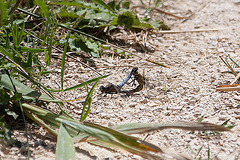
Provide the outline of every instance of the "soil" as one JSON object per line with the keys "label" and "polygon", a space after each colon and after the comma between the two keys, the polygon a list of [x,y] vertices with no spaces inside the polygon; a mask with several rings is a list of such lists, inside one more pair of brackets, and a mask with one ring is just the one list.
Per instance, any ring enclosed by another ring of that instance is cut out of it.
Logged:
{"label": "soil", "polygon": [[[207,1],[199,0],[169,0],[163,3],[162,10],[183,17],[191,16],[187,19],[180,19],[155,11],[151,13],[153,17],[163,19],[166,24],[170,26],[172,31],[182,31],[182,32],[163,34],[147,31],[139,33],[134,33],[126,31],[112,35],[116,39],[125,40],[127,44],[132,44],[133,47],[129,49],[138,55],[145,58],[160,62],[170,67],[168,68],[160,67],[137,57],[123,58],[105,53],[102,58],[92,58],[99,72],[104,75],[111,74],[109,77],[101,81],[94,93],[90,116],[85,120],[106,126],[123,124],[136,122],[143,123],[158,123],[182,121],[186,121],[195,122],[202,118],[204,122],[208,122],[221,125],[224,122],[229,119],[228,125],[237,125],[231,130],[234,132],[224,132],[220,134],[215,134],[185,131],[177,129],[171,129],[153,132],[148,135],[144,134],[137,136],[160,147],[166,147],[189,156],[193,159],[208,159],[208,150],[212,159],[227,159],[232,160],[237,158],[240,153],[240,93],[236,91],[228,92],[217,92],[216,87],[222,84],[228,84],[233,81],[235,75],[224,73],[229,70],[219,57],[222,56],[232,64],[228,56],[240,64],[240,16],[239,12],[240,8],[240,0],[211,0]],[[99,89],[99,85],[107,85],[103,82],[110,82],[117,85],[131,70],[134,66],[139,67],[139,72],[146,77],[147,82],[143,90],[130,96],[122,94],[108,95],[101,95]],[[31,159],[55,159],[55,148],[56,140],[42,128],[37,126],[32,126],[31,130],[30,141]],[[76,143],[77,159],[141,159],[141,157],[119,150],[111,151],[85,143]],[[65,82],[65,87],[72,86],[98,76],[96,73],[83,66],[77,62],[68,59],[66,63]],[[19,148],[15,147],[5,148],[0,151],[0,159],[26,159],[26,146]],[[60,83],[60,60],[54,59],[53,67],[57,68],[53,74],[40,81],[50,87],[58,88]],[[66,105],[66,111],[76,119],[80,118],[81,110],[84,99]],[[87,95],[84,88],[78,91],[62,93],[57,96],[63,99],[74,99]],[[23,131],[15,130],[14,137],[22,142],[26,142]],[[57,106],[51,103],[48,108],[59,114]],[[144,8],[138,7],[139,14],[146,14]],[[216,29],[216,31],[203,31],[205,29]],[[203,30],[200,32],[194,32],[191,30]],[[142,50],[142,52],[136,52],[136,50]],[[195,155],[200,151],[198,156]]]}

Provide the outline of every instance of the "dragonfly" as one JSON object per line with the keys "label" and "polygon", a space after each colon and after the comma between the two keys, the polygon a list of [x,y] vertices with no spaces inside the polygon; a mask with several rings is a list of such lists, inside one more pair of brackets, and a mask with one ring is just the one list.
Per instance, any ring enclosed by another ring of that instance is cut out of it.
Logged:
{"label": "dragonfly", "polygon": [[[126,93],[124,94],[130,95],[136,92],[138,92],[142,90],[144,85],[145,85],[145,79],[142,75],[138,73],[138,67],[134,67],[131,71],[127,78],[121,83],[117,85],[115,85],[111,83],[106,86],[107,87],[102,86],[101,85],[100,90],[102,93],[109,94]],[[131,90],[121,90],[122,88],[128,81],[133,75],[134,77],[134,81],[135,79],[138,83],[138,86],[135,88]]]}

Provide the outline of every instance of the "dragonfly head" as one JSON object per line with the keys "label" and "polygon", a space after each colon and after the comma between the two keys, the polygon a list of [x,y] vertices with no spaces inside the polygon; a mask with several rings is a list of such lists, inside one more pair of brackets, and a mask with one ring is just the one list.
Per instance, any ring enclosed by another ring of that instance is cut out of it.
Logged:
{"label": "dragonfly head", "polygon": [[99,86],[101,87],[99,88],[101,92],[104,92],[106,89],[107,88],[103,86]]}

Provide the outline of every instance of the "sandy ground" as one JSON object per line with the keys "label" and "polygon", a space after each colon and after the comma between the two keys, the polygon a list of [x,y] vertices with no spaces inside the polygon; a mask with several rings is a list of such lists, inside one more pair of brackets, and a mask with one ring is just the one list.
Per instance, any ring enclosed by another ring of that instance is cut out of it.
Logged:
{"label": "sandy ground", "polygon": [[[175,18],[160,13],[154,12],[154,17],[162,17],[172,30],[177,31],[188,31],[196,29],[220,29],[216,31],[192,32],[172,34],[157,34],[149,32],[144,32],[138,36],[125,32],[120,35],[114,35],[117,38],[127,39],[128,43],[132,43],[136,41],[145,45],[154,52],[148,53],[136,53],[139,55],[168,65],[171,68],[166,68],[160,67],[135,57],[127,59],[122,59],[118,57],[110,57],[106,55],[99,59],[94,59],[98,71],[105,75],[111,73],[112,75],[100,83],[99,86],[105,81],[117,84],[129,73],[133,66],[139,67],[139,72],[144,74],[147,79],[147,84],[143,90],[129,97],[120,94],[103,96],[97,88],[95,91],[92,104],[91,113],[86,120],[106,126],[136,122],[144,123],[186,121],[196,121],[203,116],[203,122],[210,122],[216,124],[221,124],[230,118],[229,124],[238,125],[232,129],[235,132],[229,133],[224,132],[218,135],[208,135],[197,132],[193,133],[189,131],[177,130],[166,130],[150,133],[146,140],[160,147],[167,147],[189,156],[195,159],[199,158],[203,159],[207,159],[207,152],[209,146],[210,157],[214,159],[227,159],[231,160],[236,159],[240,152],[240,96],[239,92],[230,92],[224,93],[216,91],[216,87],[221,84],[228,84],[234,79],[234,75],[222,73],[228,69],[221,60],[219,56],[225,57],[229,56],[240,64],[240,16],[239,12],[240,8],[240,1],[234,0],[209,0],[207,4],[204,0],[178,1],[167,0],[164,4],[164,10],[168,12],[175,13],[180,16],[189,16],[191,12],[195,13],[191,18],[184,22]],[[77,159],[139,159],[140,157],[121,151],[114,152],[84,143],[76,144]],[[55,141],[51,138],[42,141],[41,136],[49,137],[42,128],[36,127],[35,131],[31,137],[33,140],[31,149],[33,159],[54,159],[55,145]],[[97,76],[94,72],[90,71],[76,62],[68,62],[66,70],[66,86],[71,86]],[[24,158],[25,151],[23,146],[20,150],[16,148],[7,149],[0,152],[1,159],[9,159]],[[83,100],[79,102],[73,102],[74,106],[67,106],[67,110],[70,114],[79,119]],[[52,87],[59,87],[56,83],[60,81],[59,74],[60,70],[56,70],[56,74],[52,75],[41,81]],[[62,99],[72,99],[80,97],[85,94],[84,89],[61,95]],[[50,108],[58,112],[57,107],[51,104]],[[202,146],[199,156],[195,157],[195,155]],[[146,133],[137,137],[146,138]],[[15,136],[23,135],[23,133],[16,133]],[[56,60],[56,67],[61,62]]]}

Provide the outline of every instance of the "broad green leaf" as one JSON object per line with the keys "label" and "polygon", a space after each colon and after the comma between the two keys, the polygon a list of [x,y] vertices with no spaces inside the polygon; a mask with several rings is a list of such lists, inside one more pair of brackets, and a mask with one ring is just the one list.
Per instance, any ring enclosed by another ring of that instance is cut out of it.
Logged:
{"label": "broad green leaf", "polygon": [[99,43],[95,41],[89,39],[89,38],[85,40],[86,39],[81,38],[75,39],[71,39],[70,37],[69,41],[68,39],[69,45],[71,49],[76,51],[79,52],[84,51],[90,54],[92,55],[90,56],[97,57],[101,57],[101,51]]}
{"label": "broad green leaf", "polygon": [[92,51],[81,38],[77,39],[71,39],[70,37],[69,42],[69,47],[73,50],[79,52],[84,51],[88,53]]}
{"label": "broad green leaf", "polygon": [[[130,11],[126,11],[122,13],[118,16],[117,23],[119,25],[123,25],[127,28],[137,28],[142,29],[153,28],[150,24],[146,23],[140,21],[138,17],[131,12]],[[116,19],[115,21],[114,19],[112,24],[116,23]]]}
{"label": "broad green leaf", "polygon": [[95,1],[95,3],[100,5],[109,10],[110,11],[114,12],[114,10],[112,10],[112,8],[106,4],[106,3],[101,0],[93,0],[94,3]]}
{"label": "broad green leaf", "polygon": [[124,12],[118,16],[117,24],[119,25],[123,25],[127,28],[129,28],[127,29],[131,28],[134,23],[134,19],[135,19],[131,12],[127,11],[125,12]]}
{"label": "broad green leaf", "polygon": [[73,160],[77,159],[75,157],[75,149],[72,138],[71,137],[67,131],[65,125],[63,124],[61,124],[59,131],[58,137],[57,137],[56,154],[56,160]]}
{"label": "broad green leaf", "polygon": [[92,40],[88,39],[86,42],[86,45],[89,46],[87,47],[93,51],[90,52],[91,56],[96,57],[101,57],[101,50],[100,45],[96,42]]}
{"label": "broad green leaf", "polygon": [[[35,100],[33,99],[38,99],[38,98],[45,101],[61,102],[61,100],[54,100],[50,97],[44,94],[42,94],[23,84],[17,80],[13,78],[12,79],[13,83],[15,86],[17,90],[17,92],[22,94],[23,96],[23,98],[28,99]],[[1,86],[9,90],[14,91],[14,89],[10,80],[8,76],[9,75],[3,74],[1,75],[0,75],[1,77],[0,82],[0,86]]]}

